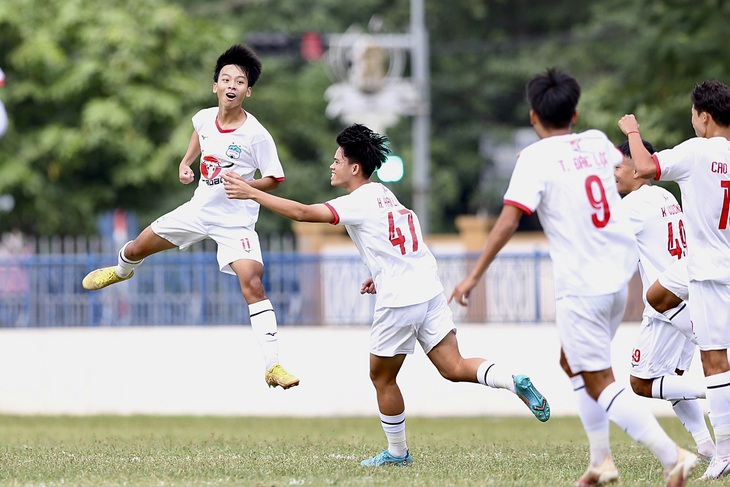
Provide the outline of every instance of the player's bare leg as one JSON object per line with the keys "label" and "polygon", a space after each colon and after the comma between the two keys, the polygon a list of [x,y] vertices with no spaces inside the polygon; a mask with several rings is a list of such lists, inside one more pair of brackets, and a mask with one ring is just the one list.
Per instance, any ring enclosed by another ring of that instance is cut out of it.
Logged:
{"label": "player's bare leg", "polygon": [[83,289],[92,290],[98,290],[113,284],[127,280],[133,277],[135,269],[141,264],[144,258],[155,253],[173,248],[175,245],[154,233],[148,225],[136,239],[125,244],[119,251],[117,265],[94,270],[85,276],[82,282]]}
{"label": "player's bare leg", "polygon": [[670,402],[675,413],[690,434],[696,442],[698,459],[707,461],[711,460],[715,452],[715,446],[710,432],[705,421],[704,412],[696,399],[705,397],[706,390],[704,384],[697,384],[688,377],[684,377],[684,371],[677,369],[674,374],[648,379],[630,376],[630,384],[635,394],[643,397],[660,399]]}
{"label": "player's bare leg", "polygon": [[451,331],[428,353],[428,357],[443,377],[453,382],[463,382],[480,383],[489,387],[506,389],[517,395],[525,404],[537,419],[544,423],[550,416],[550,408],[546,399],[534,386],[529,377],[523,374],[512,374],[505,371],[498,365],[483,358],[464,358],[460,352],[455,332]]}
{"label": "player's bare leg", "polygon": [[382,427],[388,440],[388,448],[371,458],[362,461],[361,466],[376,467],[391,465],[408,466],[413,462],[408,450],[406,439],[405,407],[403,397],[397,382],[397,376],[407,355],[402,354],[391,357],[382,357],[370,354],[370,378],[376,390],[377,400]]}
{"label": "player's bare leg", "polygon": [[588,438],[590,457],[589,466],[583,474],[576,482],[576,487],[589,487],[607,484],[619,480],[619,474],[612,457],[609,436],[610,422],[605,410],[599,406],[595,399],[589,395],[583,376],[572,371],[568,363],[563,349],[561,347],[560,362],[561,367],[570,378],[578,406],[579,417]]}
{"label": "player's bare leg", "polygon": [[287,372],[279,363],[278,348],[278,327],[275,313],[272,305],[266,294],[262,281],[264,270],[264,265],[255,260],[241,259],[231,263],[230,266],[238,278],[242,293],[249,307],[250,321],[253,332],[263,352],[265,363],[265,380],[269,387],[280,387],[287,389],[299,385],[300,381],[297,377]]}
{"label": "player's bare leg", "polygon": [[647,301],[652,308],[661,313],[664,313],[669,310],[678,306],[682,303],[682,300],[659,283],[659,281],[655,281],[648,289],[646,295]]}
{"label": "player's bare leg", "polygon": [[[719,350],[701,350],[701,356],[705,378],[708,386],[708,400],[710,403],[710,415],[712,423],[712,399],[711,394],[718,394],[720,400],[727,398],[725,391],[727,380],[727,373],[730,369],[728,361],[727,349]],[[727,434],[718,434],[719,431],[726,433],[727,427],[723,431],[713,422],[716,442],[716,453],[706,471],[701,478],[703,480],[709,480],[721,478],[730,474],[730,454],[727,453],[728,449],[728,445]]]}

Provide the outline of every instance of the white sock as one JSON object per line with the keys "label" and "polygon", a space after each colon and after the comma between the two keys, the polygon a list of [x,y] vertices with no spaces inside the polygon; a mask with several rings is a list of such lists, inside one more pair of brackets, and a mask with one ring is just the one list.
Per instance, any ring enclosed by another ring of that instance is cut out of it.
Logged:
{"label": "white sock", "polygon": [[715,435],[715,440],[718,457],[725,457],[730,455],[730,371],[706,377],[707,391],[707,398],[709,405],[709,416]]}
{"label": "white sock", "polygon": [[118,276],[123,278],[128,276],[134,270],[141,265],[144,259],[137,261],[133,261],[125,257],[124,253],[126,248],[132,241],[130,241],[123,245],[118,254],[118,263],[115,271]]}
{"label": "white sock", "polygon": [[638,398],[624,387],[614,382],[606,387],[598,398],[598,404],[607,412],[609,419],[615,423],[636,441],[646,446],[658,459],[665,469],[676,464],[678,457],[676,445],[661,427],[655,418]]}
{"label": "white sock", "polygon": [[652,383],[652,397],[671,401],[675,400],[690,399],[705,398],[706,394],[706,389],[703,384],[699,383],[688,376],[670,375],[666,375],[655,379]]}
{"label": "white sock", "polygon": [[406,439],[406,420],[405,411],[397,415],[390,416],[380,413],[381,424],[388,441],[388,450],[393,456],[400,457],[404,457],[408,451]]}
{"label": "white sock", "polygon": [[277,322],[273,307],[270,300],[266,299],[249,305],[250,322],[255,336],[262,350],[264,356],[266,371],[279,363],[278,352]]}
{"label": "white sock", "polygon": [[[705,443],[709,442],[712,443],[712,438],[706,423],[702,409],[697,400],[681,400],[673,402],[672,406],[675,413],[689,433],[690,433],[695,441],[698,448]],[[701,453],[707,454],[705,451]]]}
{"label": "white sock", "polygon": [[511,392],[516,393],[512,374],[506,373],[498,366],[494,362],[484,361],[479,367],[477,371],[477,379],[479,383],[494,388],[511,390]]}
{"label": "white sock", "polygon": [[570,378],[578,406],[578,413],[589,442],[590,460],[591,465],[598,466],[611,454],[610,443],[610,428],[609,419],[604,409],[600,407],[596,401],[587,393],[582,376],[578,375]]}

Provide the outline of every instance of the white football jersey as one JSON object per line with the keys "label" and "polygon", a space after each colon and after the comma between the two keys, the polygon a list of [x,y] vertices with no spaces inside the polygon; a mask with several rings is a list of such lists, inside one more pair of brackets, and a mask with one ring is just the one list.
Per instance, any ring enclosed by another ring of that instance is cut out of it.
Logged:
{"label": "white football jersey", "polygon": [[356,246],[360,255],[370,272],[376,287],[376,308],[391,307],[401,307],[426,302],[444,291],[438,275],[436,260],[424,242],[419,221],[415,213],[403,206],[389,189],[380,183],[370,182],[348,194],[326,202],[335,217],[334,225],[345,225],[346,229]]}
{"label": "white football jersey", "polygon": [[254,179],[256,170],[260,170],[260,177],[273,177],[280,181],[284,179],[284,173],[273,138],[263,126],[252,114],[247,112],[246,121],[236,130],[222,130],[217,123],[218,106],[199,111],[192,119],[194,128],[199,137],[201,149],[200,168],[200,181],[191,200],[200,210],[206,221],[224,225],[249,226],[254,225],[258,218],[259,204],[251,200],[228,199],[224,189],[222,174],[229,171],[233,171],[248,180]]}
{"label": "white football jersey", "polygon": [[657,171],[656,179],[676,181],[680,187],[684,211],[686,218],[687,235],[692,248],[687,265],[690,280],[709,280],[730,283],[730,142],[723,137],[703,138],[691,138],[671,149],[661,151],[653,155]]}
{"label": "white football jersey", "polygon": [[635,232],[639,253],[639,269],[643,287],[642,297],[645,305],[644,316],[655,318],[660,316],[646,301],[646,292],[664,270],[679,260],[687,256],[687,240],[682,209],[674,196],[667,190],[658,186],[645,185],[623,197],[621,203]]}
{"label": "white football jersey", "polygon": [[602,132],[593,129],[580,133],[548,137],[531,144],[519,154],[503,203],[516,206],[528,214],[536,211],[549,243],[550,255],[553,263],[556,297],[572,296],[589,296],[611,294],[623,290],[636,270],[638,255],[635,238],[629,223],[622,211],[614,175],[614,167],[622,162],[623,156]]}

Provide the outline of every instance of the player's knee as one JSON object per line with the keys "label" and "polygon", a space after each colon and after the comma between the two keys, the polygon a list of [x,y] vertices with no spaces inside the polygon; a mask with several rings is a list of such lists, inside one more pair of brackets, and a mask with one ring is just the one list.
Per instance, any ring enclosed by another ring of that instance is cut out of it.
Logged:
{"label": "player's knee", "polygon": [[137,261],[142,260],[145,256],[141,252],[140,245],[134,241],[130,241],[124,248],[124,256],[127,260],[132,261]]}
{"label": "player's knee", "polygon": [[636,394],[643,397],[652,397],[652,380],[642,379],[634,376],[630,376],[630,384],[633,391]]}
{"label": "player's knee", "polygon": [[676,296],[657,282],[655,282],[649,289],[646,294],[646,298],[649,305],[658,312],[663,313],[677,306],[681,303],[681,299]]}
{"label": "player's knee", "polygon": [[451,382],[457,382],[461,381],[462,374],[460,374],[456,367],[441,367],[438,369],[441,376],[445,379]]}
{"label": "player's knee", "polygon": [[244,297],[248,303],[252,303],[264,300],[266,297],[265,289],[261,280],[258,276],[253,276],[252,278],[246,279],[240,279],[241,290]]}
{"label": "player's knee", "polygon": [[371,371],[370,376],[371,381],[376,389],[377,390],[384,390],[389,387],[396,385],[396,378],[390,375],[391,374],[378,373]]}
{"label": "player's knee", "polygon": [[574,375],[568,363],[567,364],[567,360],[564,355],[565,354],[561,354],[560,361],[560,365],[564,372],[570,377]]}

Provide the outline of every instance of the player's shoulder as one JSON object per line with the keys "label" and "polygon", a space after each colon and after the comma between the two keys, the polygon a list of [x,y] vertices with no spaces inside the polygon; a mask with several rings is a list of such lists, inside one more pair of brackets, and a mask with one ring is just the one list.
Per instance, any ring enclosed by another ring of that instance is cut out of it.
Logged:
{"label": "player's shoulder", "polygon": [[[682,142],[671,149],[668,149],[673,151],[696,152],[705,150],[707,146],[711,144],[712,139],[708,139],[703,137],[693,137]],[[665,151],[660,151],[659,156],[660,154]]]}
{"label": "player's shoulder", "polygon": [[574,135],[578,146],[583,150],[604,152],[612,149],[617,153],[621,154],[614,144],[603,131],[596,129],[589,129],[575,134]]}
{"label": "player's shoulder", "polygon": [[250,112],[246,111],[247,118],[245,123],[242,125],[241,129],[248,135],[252,137],[256,140],[264,138],[269,139],[273,139],[269,132],[264,125],[260,122],[258,118]]}
{"label": "player's shoulder", "polygon": [[719,153],[721,158],[723,154],[726,161],[728,158],[727,154],[730,149],[730,140],[722,136],[715,136],[710,138],[697,137],[689,140],[699,139],[694,143],[693,147],[697,147],[697,151],[701,152],[713,154],[712,157],[716,157]]}
{"label": "player's shoulder", "polygon": [[670,191],[663,187],[658,185],[650,184],[652,185],[645,185],[646,190],[642,188],[647,195],[651,195],[657,198],[661,198],[665,200],[670,200],[675,201],[676,199],[674,195]]}
{"label": "player's shoulder", "polygon": [[383,207],[387,207],[389,208],[402,206],[401,204],[393,192],[385,185],[379,182],[368,182],[370,183],[364,184],[349,194],[351,196],[355,198],[361,198],[365,200],[369,200],[379,202]]}
{"label": "player's shoulder", "polygon": [[577,134],[579,137],[587,139],[596,139],[605,140],[605,141],[609,140],[607,135],[603,131],[596,129],[588,129],[584,131]]}
{"label": "player's shoulder", "polygon": [[630,206],[637,207],[653,207],[660,203],[664,203],[669,199],[674,199],[671,193],[662,187],[655,185],[644,185],[639,188],[624,196],[623,200]]}
{"label": "player's shoulder", "polygon": [[205,108],[198,111],[192,118],[195,121],[205,121],[214,120],[217,115],[218,111],[218,107],[208,107],[210,108]]}
{"label": "player's shoulder", "polygon": [[517,155],[519,160],[523,163],[537,158],[544,157],[546,153],[551,153],[558,149],[559,145],[556,142],[554,137],[548,137],[536,141],[523,148]]}

